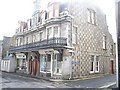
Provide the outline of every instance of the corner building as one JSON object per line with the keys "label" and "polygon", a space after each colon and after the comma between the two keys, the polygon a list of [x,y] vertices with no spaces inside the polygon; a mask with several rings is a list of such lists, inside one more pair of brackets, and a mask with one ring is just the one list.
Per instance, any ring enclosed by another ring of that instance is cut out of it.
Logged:
{"label": "corner building", "polygon": [[40,77],[46,78],[47,77],[54,78],[67,79],[78,78],[87,77],[98,74],[111,74],[115,73],[115,45],[113,41],[112,37],[108,30],[108,27],[106,21],[106,15],[97,7],[91,3],[89,2],[90,3],[83,1],[83,2],[74,0],[76,1],[63,3],[61,2],[49,2],[47,6],[47,10],[41,10],[41,8],[36,10],[33,14],[32,18],[27,20],[27,22],[21,25],[17,25],[19,26],[15,35],[14,36],[15,45],[9,51],[15,55],[18,53],[22,53],[27,56],[26,57],[25,61],[25,67],[26,67],[24,71],[28,74],[34,75]]}

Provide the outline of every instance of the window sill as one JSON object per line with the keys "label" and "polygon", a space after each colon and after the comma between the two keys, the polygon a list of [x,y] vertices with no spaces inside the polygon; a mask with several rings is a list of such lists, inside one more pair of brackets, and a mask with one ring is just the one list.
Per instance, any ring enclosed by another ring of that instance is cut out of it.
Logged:
{"label": "window sill", "polygon": [[99,73],[99,71],[95,71],[95,73]]}
{"label": "window sill", "polygon": [[90,71],[90,74],[93,74],[94,72],[95,71]]}
{"label": "window sill", "polygon": [[94,24],[90,22],[87,23],[95,26],[97,26],[97,24]]}
{"label": "window sill", "polygon": [[106,49],[102,48],[104,49],[102,50],[108,50]]}

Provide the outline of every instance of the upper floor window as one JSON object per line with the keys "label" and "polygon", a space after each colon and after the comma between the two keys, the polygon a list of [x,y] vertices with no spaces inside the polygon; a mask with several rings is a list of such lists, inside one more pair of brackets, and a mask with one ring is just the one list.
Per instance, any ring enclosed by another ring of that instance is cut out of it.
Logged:
{"label": "upper floor window", "polygon": [[36,35],[34,35],[33,40],[35,43],[36,39]]}
{"label": "upper floor window", "polygon": [[106,36],[104,34],[103,39],[103,49],[106,49]]}
{"label": "upper floor window", "polygon": [[20,45],[22,45],[22,38],[20,38]]}
{"label": "upper floor window", "polygon": [[16,45],[18,46],[18,38],[16,41]]}
{"label": "upper floor window", "polygon": [[113,45],[111,45],[111,49],[110,52],[113,56]]}
{"label": "upper floor window", "polygon": [[42,41],[43,37],[43,32],[40,32],[40,41]]}
{"label": "upper floor window", "polygon": [[34,41],[35,43],[36,38],[35,34],[34,36],[33,34],[31,38],[33,43]]}
{"label": "upper floor window", "polygon": [[54,17],[58,17],[59,15],[59,4],[57,3],[55,4],[54,5],[54,12],[53,10]]}
{"label": "upper floor window", "polygon": [[73,26],[72,35],[72,40],[73,44],[76,44],[77,42],[77,27]]}
{"label": "upper floor window", "polygon": [[31,37],[31,42],[33,42],[33,34]]}
{"label": "upper floor window", "polygon": [[47,29],[47,39],[50,39],[52,36],[52,27],[48,28]]}
{"label": "upper floor window", "polygon": [[96,17],[95,19],[96,14],[94,10],[88,9],[88,22],[92,24],[96,24]]}
{"label": "upper floor window", "polygon": [[54,29],[54,37],[58,37],[59,35],[58,26],[55,26]]}
{"label": "upper floor window", "polygon": [[53,4],[49,6],[48,11],[48,18],[52,18],[53,16]]}
{"label": "upper floor window", "polygon": [[28,44],[28,37],[26,37],[26,44]]}

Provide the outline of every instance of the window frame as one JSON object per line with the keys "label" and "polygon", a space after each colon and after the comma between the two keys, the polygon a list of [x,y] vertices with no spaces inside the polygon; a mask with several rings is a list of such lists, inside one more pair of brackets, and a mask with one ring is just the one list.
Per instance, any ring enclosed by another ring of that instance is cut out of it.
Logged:
{"label": "window frame", "polygon": [[113,55],[114,49],[113,50],[113,45],[111,45],[110,54]]}
{"label": "window frame", "polygon": [[[97,55],[91,55],[91,63],[90,66],[91,64],[90,70],[91,75],[93,73],[99,73],[99,56]],[[98,56],[98,60],[97,58]],[[96,68],[97,68],[97,69],[96,70]]]}
{"label": "window frame", "polygon": [[[99,72],[99,57],[100,56],[96,56],[95,63],[95,72]],[[98,57],[98,59],[96,58]],[[97,69],[96,70],[96,68],[97,68]]]}
{"label": "window frame", "polygon": [[96,12],[95,11],[91,9],[87,9],[87,22],[92,24],[95,25],[96,25]]}
{"label": "window frame", "polygon": [[[60,30],[58,25],[54,26],[53,27],[53,37],[58,38],[56,37],[60,37]],[[57,27],[57,34],[55,34],[55,27]]]}
{"label": "window frame", "polygon": [[39,35],[39,41],[42,41],[43,39],[43,32],[40,32]]}
{"label": "window frame", "polygon": [[[74,25],[72,31],[72,44],[77,44],[77,36],[78,26]],[[75,40],[75,42],[73,42],[73,41],[73,36]],[[75,32],[74,30],[75,27]]]}
{"label": "window frame", "polygon": [[106,45],[107,47],[107,39],[106,35],[103,35],[103,47],[102,45],[103,50],[106,50],[107,49]]}

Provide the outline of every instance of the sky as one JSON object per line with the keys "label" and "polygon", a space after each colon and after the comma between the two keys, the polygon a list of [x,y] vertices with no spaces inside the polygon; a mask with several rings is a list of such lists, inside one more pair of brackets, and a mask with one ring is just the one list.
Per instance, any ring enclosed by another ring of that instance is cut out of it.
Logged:
{"label": "sky", "polygon": [[[17,30],[18,25],[18,21],[21,20],[25,21],[32,16],[33,8],[33,1],[35,0],[0,0],[0,13],[1,11],[0,16],[0,40],[4,39],[3,38],[3,36],[13,36],[15,33],[16,28]],[[115,42],[116,42],[116,28],[115,13],[115,9],[114,0],[89,0],[89,1],[94,3],[99,7],[100,7],[102,11],[106,14],[107,19],[107,23],[109,27],[109,30],[112,35]],[[47,2],[47,1],[51,1],[49,0],[43,0],[42,4],[44,7]],[[59,1],[67,1],[65,0],[56,0]]]}

